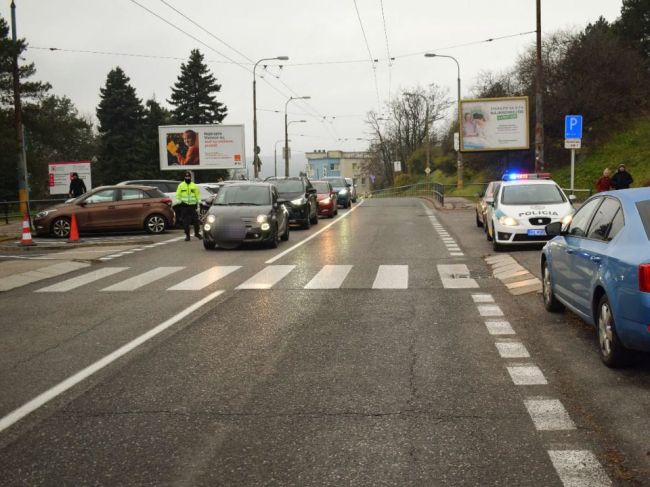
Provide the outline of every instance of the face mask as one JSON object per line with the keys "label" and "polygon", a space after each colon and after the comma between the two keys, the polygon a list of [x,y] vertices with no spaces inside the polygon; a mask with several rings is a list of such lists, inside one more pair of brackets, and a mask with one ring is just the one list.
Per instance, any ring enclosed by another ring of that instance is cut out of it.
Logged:
{"label": "face mask", "polygon": [[188,183],[192,182],[191,181],[191,178],[185,178],[185,182]]}

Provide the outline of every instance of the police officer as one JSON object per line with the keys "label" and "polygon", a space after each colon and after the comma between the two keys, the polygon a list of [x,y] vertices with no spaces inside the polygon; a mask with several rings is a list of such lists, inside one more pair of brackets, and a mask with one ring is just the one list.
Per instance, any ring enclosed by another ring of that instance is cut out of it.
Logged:
{"label": "police officer", "polygon": [[190,223],[194,228],[194,234],[196,238],[201,239],[199,232],[199,221],[197,212],[197,208],[200,198],[200,193],[198,187],[192,180],[192,175],[190,171],[185,172],[184,181],[179,184],[176,191],[176,197],[178,201],[178,213],[186,235],[185,241],[190,241]]}

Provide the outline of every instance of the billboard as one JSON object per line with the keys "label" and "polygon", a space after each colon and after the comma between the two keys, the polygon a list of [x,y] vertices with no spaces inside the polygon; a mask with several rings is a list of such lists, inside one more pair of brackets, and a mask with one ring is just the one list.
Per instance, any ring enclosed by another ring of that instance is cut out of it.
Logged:
{"label": "billboard", "polygon": [[244,125],[222,125],[186,125],[158,126],[159,140],[160,170],[179,170],[188,169],[192,170],[211,169],[243,169],[245,165],[244,138]]}
{"label": "billboard", "polygon": [[76,172],[85,185],[88,191],[92,188],[91,175],[91,161],[73,161],[69,162],[54,162],[48,163],[48,183],[51,195],[69,195],[71,177],[72,173]]}
{"label": "billboard", "polygon": [[460,147],[462,152],[483,151],[514,150],[529,149],[529,130],[528,97],[511,97],[507,98],[493,98],[466,100],[461,100],[460,121]]}

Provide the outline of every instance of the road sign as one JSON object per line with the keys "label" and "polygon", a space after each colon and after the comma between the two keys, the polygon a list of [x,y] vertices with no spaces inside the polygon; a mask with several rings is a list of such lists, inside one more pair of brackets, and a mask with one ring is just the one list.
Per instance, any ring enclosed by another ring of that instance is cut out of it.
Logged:
{"label": "road sign", "polygon": [[425,172],[427,176],[431,173],[431,169],[428,167],[426,167],[424,172]]}
{"label": "road sign", "polygon": [[394,161],[394,172],[401,172],[401,161]]}
{"label": "road sign", "polygon": [[565,115],[565,139],[582,139],[582,115]]}
{"label": "road sign", "polygon": [[581,139],[577,138],[569,138],[565,139],[565,148],[568,149],[580,149],[581,147]]}

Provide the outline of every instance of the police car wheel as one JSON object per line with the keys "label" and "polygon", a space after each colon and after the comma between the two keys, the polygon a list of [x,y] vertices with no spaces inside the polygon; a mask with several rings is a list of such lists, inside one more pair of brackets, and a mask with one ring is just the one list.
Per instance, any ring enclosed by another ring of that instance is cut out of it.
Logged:
{"label": "police car wheel", "polygon": [[485,231],[486,236],[486,240],[490,243],[493,239],[491,232],[489,223],[487,221],[486,224],[486,233]]}
{"label": "police car wheel", "polygon": [[551,284],[550,271],[548,267],[548,264],[545,260],[543,268],[542,292],[545,309],[550,312],[562,312],[565,308],[565,306],[555,298],[552,288]]}
{"label": "police car wheel", "polygon": [[208,240],[204,238],[203,241],[203,245],[206,250],[214,250],[216,246],[216,244],[214,241]]}
{"label": "police car wheel", "polygon": [[477,211],[475,216],[476,220],[476,226],[479,227],[483,227],[483,223],[480,220],[478,216],[478,212]]}
{"label": "police car wheel", "polygon": [[493,248],[494,251],[497,252],[504,250],[504,246],[498,243],[496,236],[497,235],[495,235],[492,240]]}

